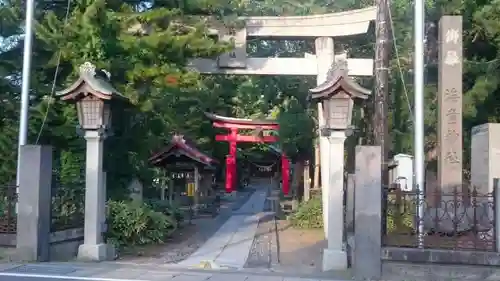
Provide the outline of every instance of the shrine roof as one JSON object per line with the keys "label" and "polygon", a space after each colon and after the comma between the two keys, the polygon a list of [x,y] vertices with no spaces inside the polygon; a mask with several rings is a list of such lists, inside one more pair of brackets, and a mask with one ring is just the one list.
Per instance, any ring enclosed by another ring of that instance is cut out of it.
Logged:
{"label": "shrine roof", "polygon": [[197,149],[194,143],[182,135],[174,135],[169,143],[162,149],[157,153],[150,157],[148,161],[152,164],[156,166],[162,166],[173,160],[167,160],[172,156],[184,156],[193,161],[202,165],[211,167],[211,166],[219,164],[217,160],[206,154]]}
{"label": "shrine roof", "polygon": [[237,118],[227,117],[211,113],[205,112],[205,114],[211,121],[216,122],[221,122],[229,124],[254,125],[279,125],[279,124],[276,120],[264,119],[258,120],[242,118]]}
{"label": "shrine roof", "polygon": [[367,99],[371,92],[370,90],[366,89],[360,85],[348,75],[348,67],[346,55],[345,55],[334,62],[328,72],[327,75],[326,81],[314,88],[309,90],[310,96],[311,99],[315,99],[326,98],[337,93],[342,90],[351,96],[363,99]]}

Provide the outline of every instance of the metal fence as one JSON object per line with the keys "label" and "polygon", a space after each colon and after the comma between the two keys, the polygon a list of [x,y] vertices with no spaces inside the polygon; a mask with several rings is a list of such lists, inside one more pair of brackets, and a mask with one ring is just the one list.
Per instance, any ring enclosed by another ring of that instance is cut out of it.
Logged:
{"label": "metal fence", "polygon": [[52,203],[51,214],[51,232],[83,227],[84,223],[84,207],[85,203],[84,192],[84,186],[80,184],[64,184],[56,181],[52,183]]}
{"label": "metal fence", "polygon": [[[437,249],[468,250],[473,251],[495,251],[496,247],[495,230],[495,198],[493,193],[480,193],[475,187],[467,187],[461,189],[457,188],[447,191],[426,192],[424,201],[418,201],[418,191],[405,192],[398,189],[386,189],[382,203],[385,221],[385,227],[383,235],[383,246]],[[423,210],[423,214],[417,211],[420,206]]]}
{"label": "metal fence", "polygon": [[16,206],[17,200],[17,185],[0,185],[0,234],[16,234],[17,224]]}

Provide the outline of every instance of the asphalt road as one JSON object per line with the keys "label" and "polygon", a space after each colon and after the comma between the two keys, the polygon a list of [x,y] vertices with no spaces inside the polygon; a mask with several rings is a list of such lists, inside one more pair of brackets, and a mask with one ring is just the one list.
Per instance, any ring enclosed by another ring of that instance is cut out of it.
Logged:
{"label": "asphalt road", "polygon": [[67,281],[71,280],[78,281],[88,281],[88,279],[83,279],[85,280],[74,278],[76,279],[63,279],[55,277],[49,277],[45,278],[37,277],[30,277],[10,276],[0,276],[0,281]]}
{"label": "asphalt road", "polygon": [[[65,276],[47,275],[40,275],[22,274],[18,274],[0,273],[0,281],[134,281],[129,279],[112,278],[84,277]],[[165,280],[169,279],[166,275]],[[142,281],[140,280],[134,280],[137,281]]]}

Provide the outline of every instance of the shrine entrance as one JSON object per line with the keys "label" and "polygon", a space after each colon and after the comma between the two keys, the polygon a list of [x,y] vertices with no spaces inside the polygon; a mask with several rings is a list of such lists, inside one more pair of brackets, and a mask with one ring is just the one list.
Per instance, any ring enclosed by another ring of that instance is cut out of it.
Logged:
{"label": "shrine entrance", "polygon": [[[359,92],[359,87],[350,88],[352,83],[345,83],[347,78],[354,76],[373,76],[373,60],[369,58],[348,58],[346,52],[336,52],[334,45],[334,38],[364,34],[368,32],[371,22],[377,18],[377,6],[366,8],[336,13],[302,16],[273,16],[241,17],[237,19],[242,22],[236,27],[221,26],[214,24],[210,33],[217,36],[220,40],[234,42],[234,49],[215,58],[195,58],[187,62],[187,69],[206,74],[259,75],[284,75],[315,76],[318,86],[309,94],[315,94],[321,99],[325,99],[324,92],[328,92],[328,98],[332,100],[332,94],[338,96],[326,108],[333,105],[335,110],[324,110],[323,102],[317,102],[318,120],[319,146],[321,151],[320,164],[324,229],[328,242],[328,248],[323,251],[323,271],[347,269],[347,256],[344,250],[343,206],[342,201],[343,196],[344,168],[343,164],[345,132],[350,123],[353,103],[341,92]],[[236,176],[236,143],[241,142],[268,143],[276,141],[275,137],[262,134],[266,130],[273,130],[279,126],[272,121],[231,118],[209,114],[214,126],[227,129],[228,134],[217,136],[217,140],[229,142],[230,147],[226,162],[226,192],[234,191]],[[247,41],[249,39],[262,38],[279,40],[314,39],[314,54],[306,53],[300,57],[251,57],[247,52]],[[283,174],[283,192],[288,193],[289,161],[283,154],[281,163]],[[339,77],[329,77],[339,62],[342,66],[341,80],[333,80]],[[240,130],[252,130],[256,133],[250,136],[238,134]],[[344,120],[339,132],[337,129],[339,120]],[[329,227],[330,221],[334,226]]]}
{"label": "shrine entrance", "polygon": [[[273,120],[257,120],[225,117],[210,113],[204,113],[212,121],[213,127],[220,128],[228,130],[228,133],[224,135],[216,135],[216,141],[223,141],[229,143],[229,152],[226,156],[225,187],[225,191],[229,193],[233,192],[237,185],[237,165],[236,161],[237,157],[237,143],[274,143],[278,141],[278,137],[267,134],[272,130],[277,131],[279,128],[279,124]],[[283,193],[288,195],[289,189],[289,159],[281,152],[280,160],[281,164],[282,184]],[[242,134],[242,130],[251,131],[251,135]]]}

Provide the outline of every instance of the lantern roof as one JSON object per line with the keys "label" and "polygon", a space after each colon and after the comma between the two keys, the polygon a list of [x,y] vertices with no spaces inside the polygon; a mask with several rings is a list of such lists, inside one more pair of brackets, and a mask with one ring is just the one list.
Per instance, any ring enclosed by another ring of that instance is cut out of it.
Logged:
{"label": "lantern roof", "polygon": [[89,94],[93,95],[103,100],[109,100],[113,99],[128,100],[128,99],[116,90],[111,84],[111,77],[110,73],[103,69],[97,69],[96,66],[89,62],[86,62],[79,67],[79,78],[71,85],[67,88],[56,93],[55,95],[63,100],[77,100]]}
{"label": "lantern roof", "polygon": [[188,159],[189,162],[193,162],[204,166],[211,167],[218,164],[217,160],[202,152],[196,148],[194,143],[187,139],[182,135],[174,135],[168,144],[162,149],[149,158],[150,163],[156,166],[164,166],[168,164],[173,164],[177,161],[182,161],[179,157],[183,156],[184,160]]}
{"label": "lantern roof", "polygon": [[341,92],[343,92],[352,97],[364,99],[367,99],[371,92],[371,91],[361,86],[348,75],[348,65],[346,57],[344,56],[333,63],[329,71],[328,70],[326,81],[316,87],[309,90],[311,100],[312,99],[323,99],[331,97]]}

